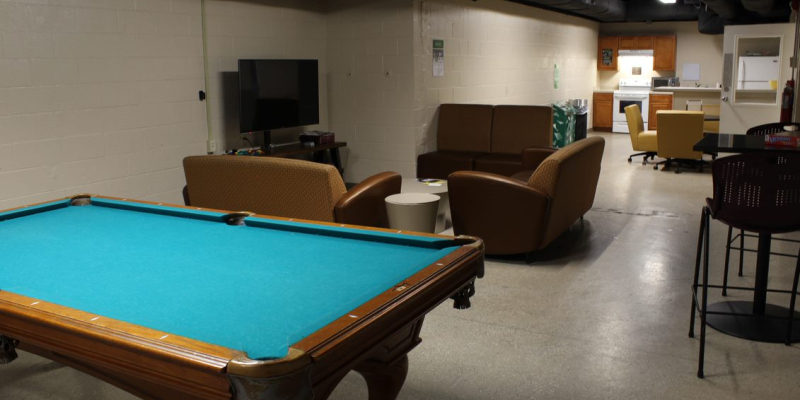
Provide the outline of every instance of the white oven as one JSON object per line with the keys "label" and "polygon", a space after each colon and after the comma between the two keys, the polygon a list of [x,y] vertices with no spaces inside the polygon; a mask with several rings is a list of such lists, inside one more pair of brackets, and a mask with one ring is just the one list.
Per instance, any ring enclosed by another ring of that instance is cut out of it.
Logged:
{"label": "white oven", "polygon": [[625,133],[629,132],[624,108],[631,105],[637,105],[641,112],[645,129],[647,128],[649,113],[649,95],[650,83],[643,80],[631,79],[621,79],[619,85],[619,90],[614,92],[614,101],[613,106],[614,108],[612,132]]}

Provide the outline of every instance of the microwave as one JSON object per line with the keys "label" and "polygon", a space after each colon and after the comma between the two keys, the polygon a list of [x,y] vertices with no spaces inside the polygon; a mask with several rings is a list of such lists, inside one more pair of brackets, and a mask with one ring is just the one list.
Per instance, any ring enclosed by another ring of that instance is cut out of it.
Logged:
{"label": "microwave", "polygon": [[679,79],[678,77],[653,77],[652,79],[651,88],[664,87],[676,87],[680,86]]}

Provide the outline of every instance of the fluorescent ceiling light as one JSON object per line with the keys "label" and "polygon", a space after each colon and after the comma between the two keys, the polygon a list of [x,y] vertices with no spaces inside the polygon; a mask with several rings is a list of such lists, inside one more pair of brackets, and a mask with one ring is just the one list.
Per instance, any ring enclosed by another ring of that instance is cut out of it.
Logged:
{"label": "fluorescent ceiling light", "polygon": [[676,3],[676,0],[659,0],[663,3],[669,4],[673,4]]}

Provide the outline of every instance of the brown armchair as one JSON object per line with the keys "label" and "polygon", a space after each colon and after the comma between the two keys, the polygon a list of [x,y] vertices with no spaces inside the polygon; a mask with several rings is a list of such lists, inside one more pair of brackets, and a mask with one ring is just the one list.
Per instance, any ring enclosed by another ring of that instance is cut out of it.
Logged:
{"label": "brown armchair", "polygon": [[299,160],[268,157],[220,156],[192,156],[184,159],[183,163],[187,184],[184,190],[184,199],[187,205],[199,207],[238,211],[247,211],[272,216],[378,227],[389,227],[384,200],[386,196],[400,192],[402,177],[395,172],[384,172],[370,177],[347,191],[339,173],[334,166]]}
{"label": "brown armchair", "polygon": [[[469,235],[481,237],[484,241],[487,254],[507,254],[530,253],[545,247],[591,209],[595,195],[604,147],[604,138],[592,137],[574,143],[554,152],[542,160],[526,182],[499,175],[474,171],[461,171],[451,174],[448,179],[449,197],[455,235]],[[539,150],[536,155],[542,156],[546,150]]]}

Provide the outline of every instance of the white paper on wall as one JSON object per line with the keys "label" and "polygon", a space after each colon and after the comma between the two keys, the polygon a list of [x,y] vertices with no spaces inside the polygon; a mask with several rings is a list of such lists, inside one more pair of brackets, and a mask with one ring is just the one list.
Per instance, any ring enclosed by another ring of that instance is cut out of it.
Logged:
{"label": "white paper on wall", "polygon": [[444,76],[444,49],[433,49],[433,76],[440,77]]}
{"label": "white paper on wall", "polygon": [[697,63],[684,63],[683,66],[681,80],[686,81],[700,81],[700,76],[701,64]]}
{"label": "white paper on wall", "polygon": [[432,52],[433,58],[433,77],[440,77],[444,76],[444,40],[433,40],[433,48]]}

